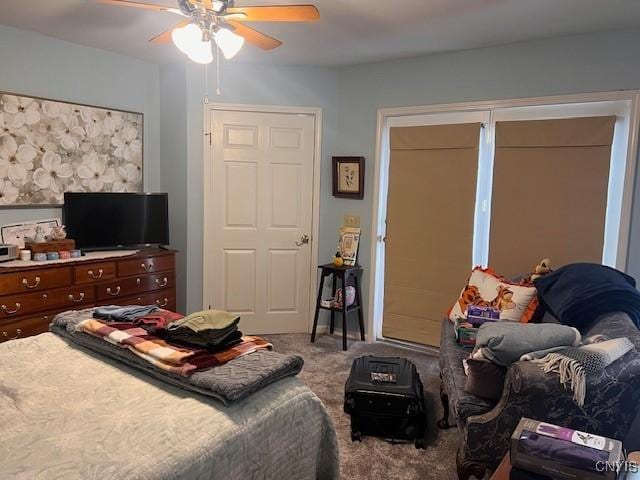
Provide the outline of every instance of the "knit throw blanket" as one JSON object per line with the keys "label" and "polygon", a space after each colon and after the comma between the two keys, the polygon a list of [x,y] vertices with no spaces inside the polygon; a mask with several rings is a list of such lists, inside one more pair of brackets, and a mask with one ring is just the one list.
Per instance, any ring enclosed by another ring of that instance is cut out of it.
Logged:
{"label": "knit throw blanket", "polygon": [[548,354],[540,359],[532,361],[538,365],[547,373],[551,372],[559,374],[561,384],[570,387],[573,392],[573,399],[580,407],[584,406],[586,392],[587,376],[596,374],[600,372],[634,348],[633,344],[626,338],[619,338],[574,348],[576,347],[567,348]]}

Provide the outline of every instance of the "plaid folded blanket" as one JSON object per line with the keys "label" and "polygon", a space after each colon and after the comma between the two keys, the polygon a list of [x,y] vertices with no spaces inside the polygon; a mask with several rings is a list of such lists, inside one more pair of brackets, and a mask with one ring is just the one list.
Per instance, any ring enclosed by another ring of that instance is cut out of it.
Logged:
{"label": "plaid folded blanket", "polygon": [[132,323],[111,323],[107,324],[93,318],[81,321],[77,324],[76,330],[102,339],[117,346],[128,349],[139,357],[161,369],[187,377],[195,372],[221,365],[238,357],[252,353],[260,349],[271,349],[273,345],[258,337],[246,336],[241,339],[239,343],[221,351],[213,353],[203,350],[180,347],[170,344],[161,339],[151,335],[144,329]]}

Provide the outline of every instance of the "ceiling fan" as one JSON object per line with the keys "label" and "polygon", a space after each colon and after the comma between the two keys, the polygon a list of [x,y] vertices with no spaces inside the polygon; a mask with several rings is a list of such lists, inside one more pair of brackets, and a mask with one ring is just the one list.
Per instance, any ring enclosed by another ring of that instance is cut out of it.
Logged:
{"label": "ceiling fan", "polygon": [[215,43],[226,59],[231,59],[238,53],[246,42],[265,50],[271,50],[282,45],[281,41],[248,26],[243,22],[309,22],[318,20],[320,16],[318,9],[312,5],[288,5],[236,7],[233,0],[177,0],[177,8],[129,0],[94,0],[95,2],[177,14],[186,18],[170,29],[150,39],[150,43],[159,44],[172,42],[194,62],[205,64],[213,62],[212,46]]}

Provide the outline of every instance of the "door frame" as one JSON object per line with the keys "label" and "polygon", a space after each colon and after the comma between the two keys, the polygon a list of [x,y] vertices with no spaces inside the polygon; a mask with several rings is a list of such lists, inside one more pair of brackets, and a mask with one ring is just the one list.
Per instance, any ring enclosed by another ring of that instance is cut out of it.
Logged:
{"label": "door frame", "polygon": [[368,341],[373,342],[380,340],[423,349],[424,347],[406,342],[387,339],[382,336],[382,328],[384,301],[384,245],[388,172],[388,129],[390,119],[411,116],[454,113],[464,113],[487,110],[560,104],[575,104],[597,102],[630,101],[629,131],[619,234],[617,268],[628,269],[632,206],[637,165],[640,139],[640,90],[623,90],[619,91],[547,96],[537,97],[442,104],[402,107],[378,108],[377,119],[372,210],[368,313],[367,323]]}
{"label": "door frame", "polygon": [[211,113],[215,111],[225,111],[255,113],[267,113],[313,116],[315,125],[314,134],[313,182],[312,205],[312,218],[310,248],[310,262],[309,305],[307,331],[311,333],[317,288],[318,253],[320,201],[320,182],[322,158],[322,133],[323,113],[322,108],[312,107],[244,104],[220,103],[206,103],[204,107],[203,164],[203,243],[202,247],[203,263],[202,293],[203,309],[207,309],[213,303],[211,286],[212,258],[207,247],[207,240],[212,238],[211,214],[215,208],[212,202],[211,194],[213,183],[211,164],[212,147],[211,142],[212,136]]}

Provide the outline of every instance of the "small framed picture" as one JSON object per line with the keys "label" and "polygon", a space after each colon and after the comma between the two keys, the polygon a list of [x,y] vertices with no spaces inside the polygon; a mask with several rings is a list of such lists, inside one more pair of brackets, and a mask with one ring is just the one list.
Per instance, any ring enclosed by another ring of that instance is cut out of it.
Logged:
{"label": "small framed picture", "polygon": [[363,199],[364,195],[364,157],[333,157],[333,196],[344,198]]}

